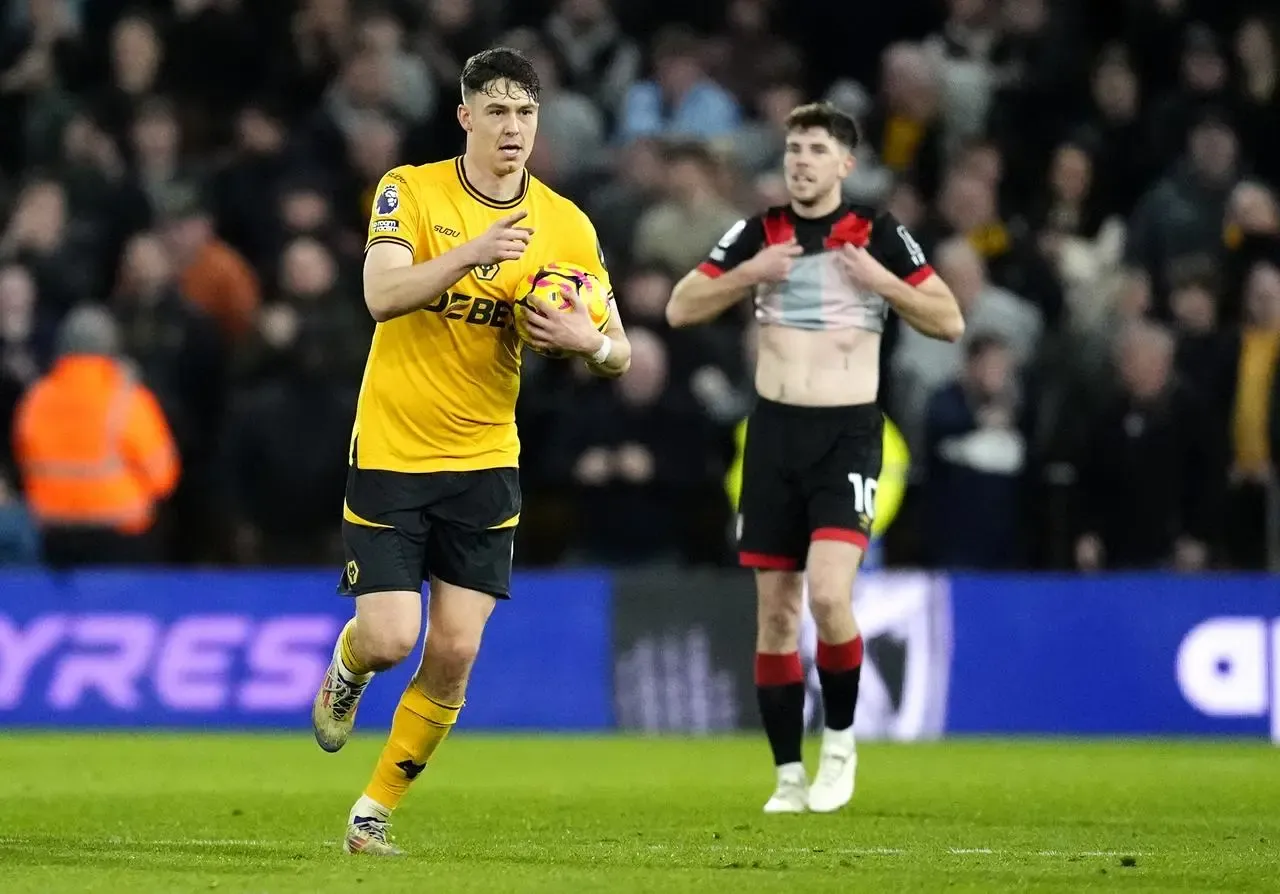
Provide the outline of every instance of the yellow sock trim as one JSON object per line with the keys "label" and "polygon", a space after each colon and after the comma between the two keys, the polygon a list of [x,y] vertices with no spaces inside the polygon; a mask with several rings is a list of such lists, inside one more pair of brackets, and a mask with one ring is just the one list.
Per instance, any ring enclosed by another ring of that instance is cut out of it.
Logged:
{"label": "yellow sock trim", "polygon": [[436,701],[411,684],[402,695],[394,715],[391,731],[364,795],[390,809],[394,809],[456,722],[462,705],[447,705]]}
{"label": "yellow sock trim", "polygon": [[339,637],[339,657],[346,669],[353,674],[360,675],[370,673],[372,669],[365,665],[356,657],[352,643],[355,627],[356,619],[352,618],[346,623]]}

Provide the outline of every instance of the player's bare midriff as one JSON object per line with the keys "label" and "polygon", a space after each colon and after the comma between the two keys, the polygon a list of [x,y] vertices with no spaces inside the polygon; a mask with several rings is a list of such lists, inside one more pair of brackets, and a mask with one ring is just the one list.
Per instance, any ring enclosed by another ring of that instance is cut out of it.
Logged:
{"label": "player's bare midriff", "polygon": [[844,406],[874,403],[878,388],[880,334],[857,328],[818,331],[768,324],[760,326],[758,333],[758,355],[755,379],[757,392],[763,399],[798,406]]}

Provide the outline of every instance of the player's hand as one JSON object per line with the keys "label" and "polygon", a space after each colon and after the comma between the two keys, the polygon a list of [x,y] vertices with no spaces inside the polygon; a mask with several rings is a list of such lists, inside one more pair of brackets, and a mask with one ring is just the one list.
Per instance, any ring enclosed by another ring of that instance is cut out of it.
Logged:
{"label": "player's hand", "polygon": [[840,250],[838,261],[845,276],[856,287],[876,293],[881,293],[887,285],[898,280],[891,272],[865,248],[846,244]]}
{"label": "player's hand", "polygon": [[530,341],[534,347],[545,350],[558,350],[583,355],[593,355],[602,345],[602,337],[591,320],[586,300],[573,294],[569,298],[570,310],[562,311],[536,296],[529,297],[530,305],[538,312],[527,316],[526,327]]}
{"label": "player's hand", "polygon": [[1078,539],[1076,546],[1076,562],[1079,568],[1084,571],[1096,571],[1101,568],[1103,560],[1103,546],[1099,537],[1094,534],[1085,534]]}
{"label": "player's hand", "polygon": [[471,256],[470,260],[473,266],[486,266],[519,259],[527,247],[534,232],[532,228],[515,226],[529,214],[526,210],[520,210],[498,220],[482,234],[466,244]]}
{"label": "player's hand", "polygon": [[803,250],[794,239],[787,242],[766,246],[741,266],[756,284],[784,282],[789,276],[795,259],[803,255]]}

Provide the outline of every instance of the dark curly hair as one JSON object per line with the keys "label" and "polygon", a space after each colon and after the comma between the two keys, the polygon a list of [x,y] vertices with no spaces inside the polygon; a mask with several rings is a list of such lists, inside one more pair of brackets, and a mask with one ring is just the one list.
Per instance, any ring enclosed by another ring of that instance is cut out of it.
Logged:
{"label": "dark curly hair", "polygon": [[520,88],[534,102],[538,101],[540,90],[540,81],[533,63],[521,51],[508,47],[499,47],[481,51],[467,60],[461,76],[462,100],[467,100],[477,92],[492,96],[497,95],[497,82],[506,81],[512,86]]}

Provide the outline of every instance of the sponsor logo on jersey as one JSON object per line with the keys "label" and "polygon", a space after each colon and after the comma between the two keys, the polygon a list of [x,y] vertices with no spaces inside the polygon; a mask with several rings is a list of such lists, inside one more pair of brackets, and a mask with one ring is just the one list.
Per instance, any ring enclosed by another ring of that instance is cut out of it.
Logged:
{"label": "sponsor logo on jersey", "polygon": [[474,268],[473,272],[476,278],[483,281],[492,281],[498,273],[501,264],[489,264],[487,265],[480,265]]}
{"label": "sponsor logo on jersey", "polygon": [[433,227],[434,231],[448,237],[460,237],[461,233],[454,229],[441,225],[436,225]]}
{"label": "sponsor logo on jersey", "polygon": [[514,317],[511,304],[490,298],[469,296],[464,294],[445,292],[430,304],[423,308],[423,311],[442,315],[445,319],[461,321],[471,325],[488,326],[500,329],[514,329]]}
{"label": "sponsor logo on jersey", "polygon": [[399,232],[399,222],[393,219],[376,220],[373,225],[373,231],[377,233]]}

